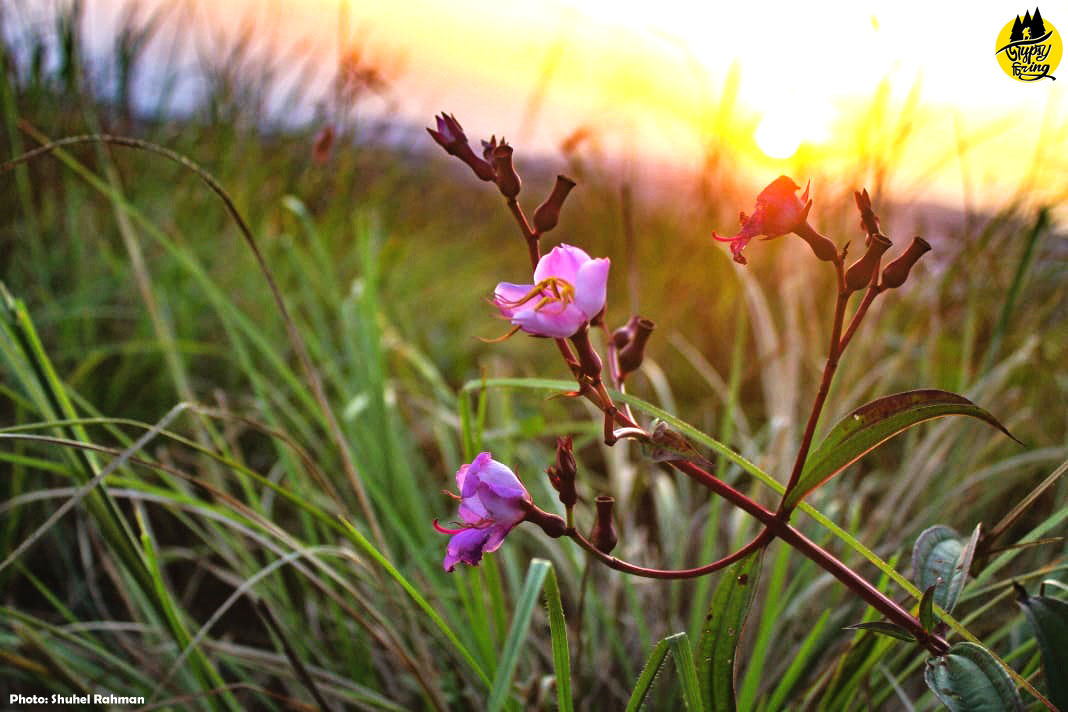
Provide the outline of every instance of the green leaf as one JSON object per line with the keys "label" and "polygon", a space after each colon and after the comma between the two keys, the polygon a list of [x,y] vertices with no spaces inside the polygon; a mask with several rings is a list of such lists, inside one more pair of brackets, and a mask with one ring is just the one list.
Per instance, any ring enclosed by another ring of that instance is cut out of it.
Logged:
{"label": "green leaf", "polygon": [[685,708],[694,712],[700,712],[705,709],[702,705],[696,669],[688,636],[684,631],[661,639],[654,647],[635,685],[626,707],[626,712],[637,712],[645,700],[669,650],[671,650],[681,684],[681,691]]}
{"label": "green leaf", "polygon": [[659,641],[654,647],[632,691],[626,707],[626,712],[637,712],[641,707],[668,651],[668,642],[666,638]]}
{"label": "green leaf", "polygon": [[520,650],[529,630],[531,617],[546,578],[551,568],[550,562],[542,559],[532,559],[516,605],[512,623],[500,657],[494,677],[487,709],[491,712],[497,712],[503,708],[508,699],[518,660]]}
{"label": "green leaf", "polygon": [[915,642],[915,637],[905,629],[889,621],[867,621],[844,627],[847,630],[864,630],[884,635],[909,642]]}
{"label": "green leaf", "polygon": [[549,621],[559,712],[571,712],[573,705],[571,686],[569,650],[566,625],[559,586],[554,569],[550,566],[544,588]]}
{"label": "green leaf", "polygon": [[969,642],[961,642],[951,647],[945,656],[929,659],[926,664],[924,679],[930,689],[952,712],[1002,712],[1009,710],[1022,712],[1023,706],[1010,677],[989,651],[983,647]]}
{"label": "green leaf", "polygon": [[736,708],[734,681],[736,654],[740,636],[754,598],[762,561],[764,548],[761,548],[736,563],[726,571],[713,594],[699,647],[701,663],[698,672],[705,708],[719,712],[733,712]]}
{"label": "green leaf", "polygon": [[682,698],[686,709],[692,712],[701,712],[705,709],[701,701],[699,683],[691,645],[687,633],[681,632],[666,638],[670,647],[674,658],[681,685]]}
{"label": "green leaf", "polygon": [[965,584],[981,529],[977,526],[968,542],[964,542],[956,531],[944,525],[935,525],[922,532],[914,545],[912,563],[917,586],[925,591],[934,586],[934,602],[947,612],[951,612],[958,600]]}
{"label": "green leaf", "polygon": [[935,389],[924,389],[895,394],[878,399],[853,411],[834,426],[820,445],[809,455],[797,485],[787,495],[785,505],[792,508],[812,491],[864,455],[895,435],[917,424],[931,419],[952,415],[966,415],[985,421],[1011,438],[1011,433],[992,415],[963,396]]}
{"label": "green leaf", "polygon": [[1035,634],[1039,645],[1047,687],[1052,702],[1061,710],[1068,710],[1068,602],[1047,596],[1028,596],[1025,590],[1017,585],[1017,602],[1025,614]]}
{"label": "green leaf", "polygon": [[925,631],[929,633],[932,631],[935,625],[935,618],[933,609],[934,595],[936,589],[936,585],[930,585],[925,591],[921,599],[919,607],[919,619]]}

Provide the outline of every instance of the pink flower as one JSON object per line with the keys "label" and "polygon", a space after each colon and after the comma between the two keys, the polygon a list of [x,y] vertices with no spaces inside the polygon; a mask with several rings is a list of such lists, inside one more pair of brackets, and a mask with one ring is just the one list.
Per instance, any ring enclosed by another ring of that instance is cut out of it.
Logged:
{"label": "pink flower", "polygon": [[713,237],[717,240],[730,243],[733,259],[740,264],[747,264],[743,251],[752,238],[762,235],[768,240],[792,232],[796,232],[811,243],[809,233],[815,232],[807,223],[807,216],[812,204],[809,198],[809,185],[799,199],[796,195],[799,186],[787,176],[779,176],[758,195],[754,212],[749,216],[742,213],[740,217],[741,231],[733,237],[721,237],[714,232]]}
{"label": "pink flower", "polygon": [[554,338],[569,338],[604,309],[606,298],[607,279],[610,263],[608,258],[591,259],[582,249],[561,243],[539,260],[533,276],[534,284],[521,285],[501,282],[494,291],[494,303],[504,317],[528,334]]}
{"label": "pink flower", "polygon": [[443,564],[446,571],[453,571],[459,561],[473,566],[479,563],[484,552],[493,552],[499,548],[507,534],[535,508],[528,492],[513,472],[505,465],[492,459],[489,452],[481,452],[471,463],[461,466],[455,475],[460,495],[451,495],[460,500],[459,514],[462,521],[459,527],[452,529],[442,527],[435,519],[434,526],[437,531],[453,535],[447,546]]}

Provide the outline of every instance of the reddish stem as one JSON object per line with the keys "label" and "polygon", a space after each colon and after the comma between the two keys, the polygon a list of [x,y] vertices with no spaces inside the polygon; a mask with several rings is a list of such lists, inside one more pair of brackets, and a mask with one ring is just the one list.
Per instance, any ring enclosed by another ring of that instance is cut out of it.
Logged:
{"label": "reddish stem", "polygon": [[762,522],[772,537],[777,536],[823,568],[879,612],[888,620],[909,631],[919,643],[936,655],[943,655],[950,646],[941,636],[925,631],[920,621],[833,555],[806,537],[782,518],[749,498],[691,462],[680,461],[669,464],[715,492]]}
{"label": "reddish stem", "polygon": [[572,527],[564,532],[584,549],[610,568],[637,576],[656,579],[685,579],[699,577],[727,567],[770,542],[773,536],[766,527],[756,537],[744,546],[731,554],[704,566],[688,569],[673,570],[649,568],[638,566],[601,552],[592,543]]}
{"label": "reddish stem", "polygon": [[[787,494],[796,486],[804,467],[811,445],[816,427],[828,394],[841,352],[840,343],[844,319],[849,293],[844,282],[843,256],[839,256],[835,263],[839,287],[836,303],[828,356],[818,390],[783,498],[785,504]],[[780,515],[785,519],[789,518],[790,509],[780,504]]]}
{"label": "reddish stem", "polygon": [[862,301],[853,317],[840,342],[838,347],[839,353],[843,352],[855,333],[864,317],[871,304],[882,290],[877,284],[873,283],[869,287],[864,296]]}

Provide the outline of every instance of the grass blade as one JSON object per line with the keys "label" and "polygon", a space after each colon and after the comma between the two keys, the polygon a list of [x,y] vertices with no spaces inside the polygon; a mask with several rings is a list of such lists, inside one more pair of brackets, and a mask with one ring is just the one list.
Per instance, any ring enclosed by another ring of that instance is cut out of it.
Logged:
{"label": "grass blade", "polygon": [[519,652],[529,630],[531,618],[540,593],[552,564],[544,559],[533,559],[530,565],[516,607],[511,627],[494,676],[487,708],[490,712],[497,712],[503,708],[508,698],[518,660]]}
{"label": "grass blade", "polygon": [[554,567],[550,566],[545,584],[545,595],[548,614],[557,691],[558,707],[559,712],[570,712],[573,708],[573,697],[571,687],[570,659],[566,625],[559,586]]}

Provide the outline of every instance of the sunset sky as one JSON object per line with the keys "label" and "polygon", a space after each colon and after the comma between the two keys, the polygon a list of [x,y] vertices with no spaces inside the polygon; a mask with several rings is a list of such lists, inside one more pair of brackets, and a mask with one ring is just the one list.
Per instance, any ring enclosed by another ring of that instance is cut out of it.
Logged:
{"label": "sunset sky", "polygon": [[[999,1],[969,3],[966,11],[931,2],[719,3],[682,0],[550,0],[535,3],[480,0],[361,2],[354,0],[189,0],[170,6],[184,33],[196,28],[197,43],[179,42],[185,63],[211,48],[208,34],[235,33],[242,20],[254,17],[261,41],[288,52],[298,45],[316,56],[324,86],[336,62],[339,27],[394,69],[391,110],[396,118],[414,125],[428,122],[436,110],[447,109],[462,119],[471,136],[505,133],[512,140],[550,152],[579,127],[594,130],[603,152],[648,157],[696,170],[701,147],[716,136],[758,177],[818,162],[826,170],[853,165],[866,152],[892,158],[900,190],[975,202],[1016,187],[1029,175],[1035,196],[1063,198],[1068,164],[1067,64],[1052,73],[1058,79],[1022,84],[1003,74],[993,54],[1001,27],[1035,6]],[[87,0],[87,15],[104,37],[126,0]],[[1042,8],[1046,22],[1068,31],[1068,6]],[[365,110],[382,115],[388,104],[371,102]],[[904,126],[908,137],[894,142]]]}

